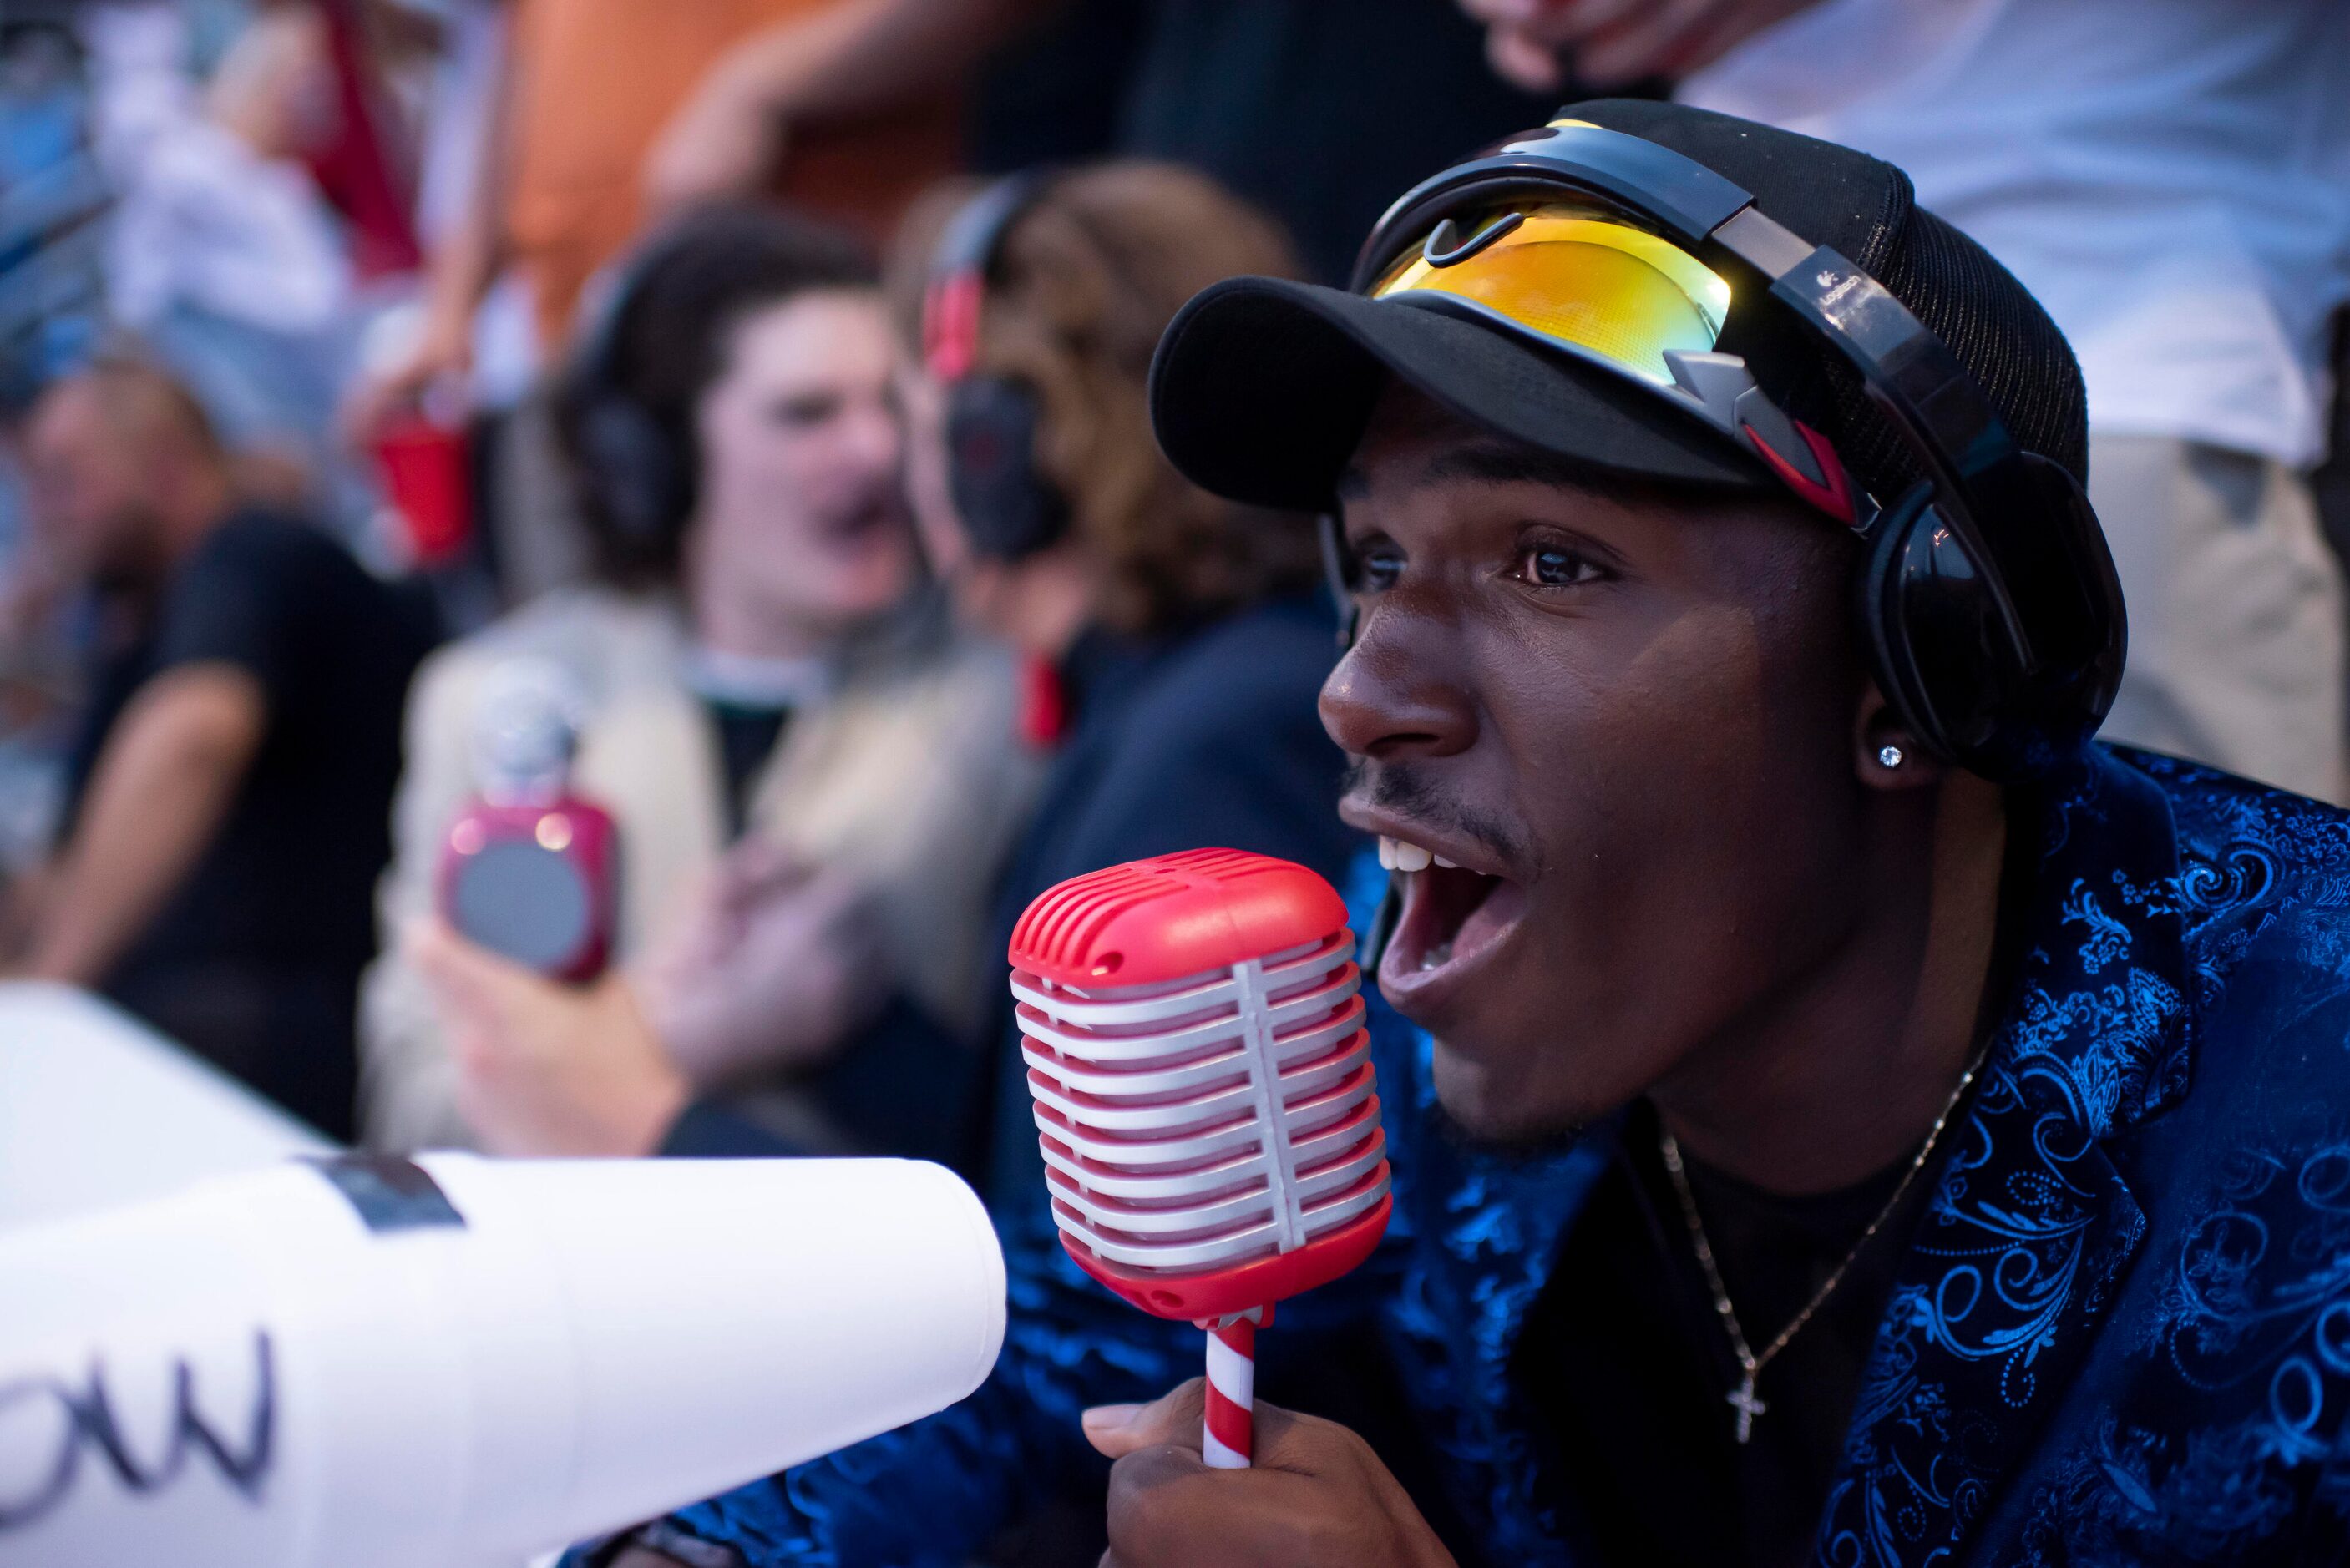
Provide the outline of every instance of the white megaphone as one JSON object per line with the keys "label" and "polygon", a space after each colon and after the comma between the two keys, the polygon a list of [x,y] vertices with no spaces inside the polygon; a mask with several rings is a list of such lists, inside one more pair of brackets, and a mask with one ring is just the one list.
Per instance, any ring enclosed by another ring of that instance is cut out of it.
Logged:
{"label": "white megaphone", "polygon": [[985,1211],[969,1189],[941,1167],[899,1160],[494,1161],[450,1153],[410,1160],[342,1156],[211,1180],[164,1200],[0,1235],[0,1566],[24,1568],[515,1568],[536,1554],[669,1511],[944,1407],[977,1387],[994,1361],[1005,1323],[1004,1266]]}

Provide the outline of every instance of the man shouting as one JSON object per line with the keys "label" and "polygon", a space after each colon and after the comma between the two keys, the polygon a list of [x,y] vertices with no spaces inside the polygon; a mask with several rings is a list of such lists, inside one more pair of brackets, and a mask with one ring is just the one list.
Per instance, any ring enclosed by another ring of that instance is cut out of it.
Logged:
{"label": "man shouting", "polygon": [[1330,513],[1353,609],[1352,646],[1322,691],[1324,722],[1356,762],[1345,816],[1387,841],[1377,1036],[1399,1197],[1385,1259],[1295,1314],[1372,1324],[1376,1342],[1290,1335],[1323,1389],[1395,1388],[1376,1430],[1260,1407],[1256,1469],[1201,1465],[1196,1385],[1164,1395],[1192,1344],[1084,1296],[1035,1216],[1013,1217],[1015,1323],[999,1378],[959,1410],[660,1525],[681,1554],[726,1548],[750,1563],[951,1561],[1073,1460],[1067,1417],[1109,1459],[1109,1564],[1966,1563],[2341,1560],[2350,1485],[2350,819],[2324,805],[2091,739],[2120,679],[2125,628],[2110,560],[2086,501],[2083,383],[2061,333],[2007,272],[1914,201],[1898,169],[1826,143],[1674,105],[1596,102],[1431,179],[1382,220],[1351,293],[1251,278],[1211,287],[1170,327],[1154,375],[1160,441],[1193,480],[1237,500]]}

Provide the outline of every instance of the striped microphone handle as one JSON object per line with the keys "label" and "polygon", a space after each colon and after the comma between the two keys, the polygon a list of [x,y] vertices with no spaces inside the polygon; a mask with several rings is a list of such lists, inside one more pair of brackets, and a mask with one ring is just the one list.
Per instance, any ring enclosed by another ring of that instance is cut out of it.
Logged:
{"label": "striped microphone handle", "polygon": [[1251,1467],[1253,1449],[1253,1402],[1255,1332],[1262,1312],[1254,1311],[1214,1321],[1208,1326],[1202,1454],[1209,1468],[1244,1469]]}

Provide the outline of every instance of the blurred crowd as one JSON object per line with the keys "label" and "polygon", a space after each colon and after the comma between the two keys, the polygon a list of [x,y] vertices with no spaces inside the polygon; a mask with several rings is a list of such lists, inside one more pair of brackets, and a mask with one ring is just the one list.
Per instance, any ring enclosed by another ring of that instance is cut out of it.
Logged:
{"label": "blurred crowd", "polygon": [[[12,8],[5,25],[5,644],[10,699],[0,778],[8,958],[16,972],[94,987],[331,1134],[386,1146],[634,1154],[703,1145],[924,1153],[983,1168],[1007,1026],[994,961],[1012,911],[1050,882],[1100,864],[1209,841],[1264,849],[1340,873],[1350,845],[1331,812],[1341,761],[1313,716],[1333,646],[1310,519],[1250,514],[1180,482],[1149,435],[1143,381],[1160,328],[1205,284],[1241,272],[1336,275],[1384,199],[1436,155],[1504,133],[1544,107],[1491,74],[1472,17],[1407,0],[1367,30],[1331,8],[540,0],[213,0]],[[609,821],[609,837],[566,845],[570,872],[483,886],[526,922],[573,896],[595,907],[595,962],[534,964],[452,881],[452,843],[519,805],[494,765],[518,689],[559,709],[552,793]]]}
{"label": "blurred crowd", "polygon": [[[390,1148],[473,1145],[512,1154],[897,1151],[939,1157],[1019,1195],[1035,1181],[1001,955],[1013,915],[1052,882],[1107,863],[1211,843],[1277,854],[1338,877],[1357,847],[1332,812],[1344,763],[1315,716],[1336,643],[1313,518],[1245,510],[1179,479],[1151,440],[1145,379],[1160,331],[1195,291],[1235,273],[1346,280],[1356,245],[1388,201],[1454,157],[1596,90],[1679,98],[1877,151],[2020,275],[2071,336],[2090,385],[2095,494],[2130,596],[2132,669],[2108,733],[2338,802],[2345,795],[2345,690],[2338,327],[2350,292],[2350,65],[2329,0],[2042,5],[1991,0],[381,0],[13,1],[0,20],[0,861],[10,971],[95,987],[328,1132]],[[450,898],[452,826],[482,802],[588,802],[611,823],[608,854],[571,857],[608,961],[563,975],[499,950]],[[554,779],[503,798],[493,755],[519,670],[556,713]]]}

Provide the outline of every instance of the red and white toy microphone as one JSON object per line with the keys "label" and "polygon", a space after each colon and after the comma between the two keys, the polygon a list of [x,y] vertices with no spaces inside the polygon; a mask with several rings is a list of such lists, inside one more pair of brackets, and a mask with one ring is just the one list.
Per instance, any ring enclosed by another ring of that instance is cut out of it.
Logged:
{"label": "red and white toy microphone", "polygon": [[1282,1300],[1340,1276],[1373,1251],[1390,1216],[1389,1172],[1345,903],[1322,877],[1285,860],[1227,850],[1203,849],[1130,862],[1059,883],[1031,904],[1015,928],[1008,956],[1053,1211],[1066,1249],[1088,1273],[1146,1312],[1196,1322],[1209,1333],[1204,1457],[1211,1467],[1247,1468],[1251,1459],[1254,1331]]}
{"label": "red and white toy microphone", "polygon": [[474,715],[473,756],[478,794],[462,809],[444,836],[437,879],[437,902],[447,923],[468,940],[555,979],[580,983],[600,975],[610,958],[618,918],[619,853],[617,825],[604,807],[574,793],[571,774],[584,700],[567,671],[548,661],[522,659],[494,667],[482,683]]}

